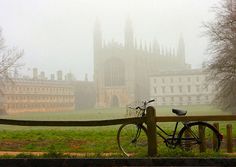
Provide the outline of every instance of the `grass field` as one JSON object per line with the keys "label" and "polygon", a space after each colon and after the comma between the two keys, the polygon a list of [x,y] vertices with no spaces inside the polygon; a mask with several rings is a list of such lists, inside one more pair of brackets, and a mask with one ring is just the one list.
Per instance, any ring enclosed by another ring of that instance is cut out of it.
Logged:
{"label": "grass field", "polygon": [[[56,152],[62,153],[67,152],[83,153],[86,155],[93,153],[99,157],[103,153],[113,153],[116,155],[121,156],[120,152],[117,145],[116,136],[119,126],[91,127],[28,127],[12,126],[0,125],[0,151],[33,151]],[[110,109],[94,109],[70,112],[41,113],[23,113],[12,115],[1,116],[0,118],[23,120],[95,120],[114,119],[127,117],[127,113],[125,108],[114,108]],[[180,108],[188,111],[188,115],[221,115],[230,114],[221,111],[213,106],[182,106],[173,108]],[[179,150],[170,150],[165,147],[160,145],[159,149],[161,149],[161,156],[179,156],[183,155],[187,157],[186,153]],[[174,115],[171,111],[171,107],[156,107],[157,115]],[[173,123],[162,123],[161,126],[162,126],[170,131],[173,127]],[[225,128],[226,122],[220,122],[221,132],[225,132]],[[234,128],[236,124],[233,123]]]}

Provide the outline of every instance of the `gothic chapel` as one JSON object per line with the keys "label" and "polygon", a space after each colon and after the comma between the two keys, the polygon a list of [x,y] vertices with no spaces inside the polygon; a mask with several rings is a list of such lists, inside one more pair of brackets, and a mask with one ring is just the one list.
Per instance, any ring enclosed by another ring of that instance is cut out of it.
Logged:
{"label": "gothic chapel", "polygon": [[143,47],[141,42],[138,47],[135,39],[131,20],[127,19],[125,24],[124,35],[124,45],[114,41],[103,43],[102,32],[99,21],[96,21],[93,34],[94,42],[94,78],[96,86],[96,107],[100,107],[104,108],[109,107],[123,107],[132,102],[142,100],[147,100],[149,97],[149,76],[161,71],[182,70],[190,69],[189,65],[185,63],[185,48],[183,38],[180,36],[177,52],[172,49],[161,49],[156,39],[148,48],[146,44]]}

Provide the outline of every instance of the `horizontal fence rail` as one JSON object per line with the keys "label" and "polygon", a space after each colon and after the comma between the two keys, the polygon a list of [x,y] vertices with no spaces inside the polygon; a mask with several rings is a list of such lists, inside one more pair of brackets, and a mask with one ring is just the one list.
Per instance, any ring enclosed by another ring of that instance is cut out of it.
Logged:
{"label": "horizontal fence rail", "polygon": [[[108,120],[104,120],[84,121],[47,121],[27,120],[20,120],[4,119],[0,119],[0,124],[7,125],[29,126],[104,126],[117,125],[127,123],[125,124],[134,123],[142,123],[146,122],[146,117],[140,118],[142,117],[134,117],[134,118],[114,119]],[[155,117],[155,121],[158,122],[167,122],[196,121],[235,121],[236,119],[236,115],[214,115],[210,116],[161,116]]]}
{"label": "horizontal fence rail", "polygon": [[43,121],[25,120],[18,120],[4,119],[0,119],[0,124],[9,125],[28,126],[104,126],[117,125],[127,123],[127,124],[132,123],[142,123],[146,121],[146,119],[144,118],[137,117],[135,118],[115,119],[113,120],[106,120],[82,121]]}
{"label": "horizontal fence rail", "polygon": [[184,121],[182,122],[193,121],[235,121],[236,119],[236,115],[212,115],[210,116],[160,116],[156,117],[156,122],[179,122]]}

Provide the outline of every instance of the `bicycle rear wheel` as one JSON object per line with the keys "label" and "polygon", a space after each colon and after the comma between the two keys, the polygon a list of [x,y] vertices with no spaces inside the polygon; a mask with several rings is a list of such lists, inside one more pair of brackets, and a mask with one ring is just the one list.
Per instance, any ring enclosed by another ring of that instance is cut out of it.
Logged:
{"label": "bicycle rear wheel", "polygon": [[146,155],[147,153],[147,145],[148,147],[147,140],[147,132],[146,128],[142,125],[138,124],[123,124],[119,129],[117,135],[117,140],[119,148],[123,153],[124,155],[129,157],[132,156],[137,156]]}
{"label": "bicycle rear wheel", "polygon": [[211,125],[205,122],[192,122],[194,123],[189,123],[188,125],[183,127],[179,133],[178,137],[178,141],[181,148],[185,150],[190,151],[188,150],[199,152],[215,152],[219,151],[220,146],[221,142],[221,136],[217,129]]}

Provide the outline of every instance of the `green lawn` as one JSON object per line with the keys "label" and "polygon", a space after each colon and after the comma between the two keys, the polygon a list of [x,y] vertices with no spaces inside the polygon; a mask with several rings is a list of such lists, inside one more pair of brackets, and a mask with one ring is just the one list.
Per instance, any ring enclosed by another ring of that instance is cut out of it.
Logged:
{"label": "green lawn", "polygon": [[[18,119],[43,120],[91,120],[112,119],[128,117],[127,116],[126,108],[112,108],[108,109],[90,109],[77,111],[69,112],[44,112],[36,113],[38,112],[32,113],[22,113],[11,115],[0,116],[0,118]],[[162,115],[160,116],[169,115],[174,115],[171,111],[172,108],[176,108],[186,110],[188,111],[187,115],[222,115],[229,114],[231,113],[223,112],[215,107],[206,105],[202,105],[200,106],[196,105],[194,106],[177,106],[155,107],[156,109],[156,115]],[[135,111],[132,112],[135,113]]]}
{"label": "green lawn", "polygon": [[[119,125],[115,126],[95,127],[22,127],[18,126],[0,125],[0,151],[34,151],[57,152],[61,153],[68,152],[85,153],[83,154],[95,153],[95,155],[101,155],[101,153],[113,153],[121,156],[120,152],[117,145],[116,136]],[[94,109],[70,112],[39,113],[23,113],[12,115],[1,116],[1,118],[24,120],[95,120],[114,119],[127,117],[127,113],[125,108],[115,108],[111,109]],[[178,108],[188,110],[188,115],[220,115],[230,114],[221,111],[215,107],[209,106],[180,106],[172,108]],[[187,156],[186,153],[179,150],[172,150],[160,145],[159,150],[161,156]],[[157,107],[157,115],[174,115],[171,111],[171,107]],[[163,123],[160,125],[169,131],[173,130],[173,123]],[[228,122],[220,122],[220,130],[225,134],[225,127]],[[233,128],[235,128],[235,122],[233,122]]]}

